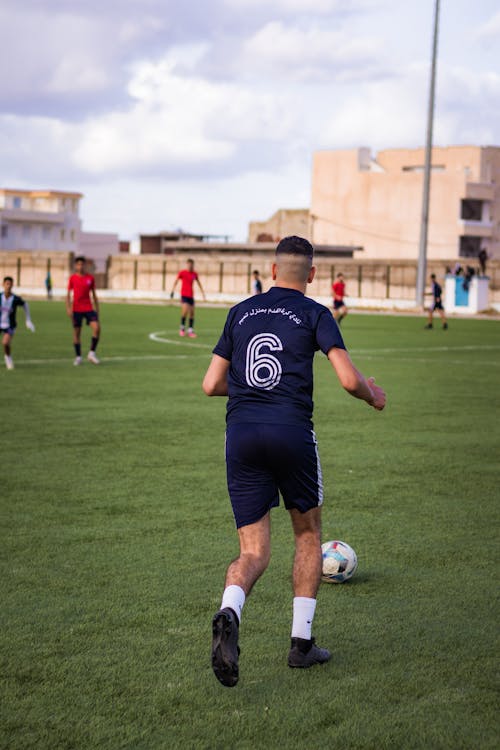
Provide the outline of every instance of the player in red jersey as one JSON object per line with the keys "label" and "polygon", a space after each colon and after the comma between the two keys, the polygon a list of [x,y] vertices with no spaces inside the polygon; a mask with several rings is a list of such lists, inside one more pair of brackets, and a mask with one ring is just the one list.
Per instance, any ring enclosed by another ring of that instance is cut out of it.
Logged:
{"label": "player in red jersey", "polygon": [[66,301],[67,314],[73,321],[73,341],[76,357],[74,361],[75,366],[82,364],[81,349],[81,330],[83,319],[90,325],[92,332],[91,348],[86,358],[95,365],[99,364],[99,360],[95,354],[100,335],[99,312],[99,305],[95,289],[95,281],[94,276],[85,272],[86,259],[82,256],[78,256],[75,260],[75,273],[70,276]]}
{"label": "player in red jersey", "polygon": [[191,259],[187,259],[187,268],[179,271],[171,292],[170,297],[173,298],[175,289],[180,279],[181,283],[181,319],[179,333],[182,337],[186,335],[185,324],[188,317],[188,328],[187,335],[192,338],[197,337],[193,329],[194,323],[194,308],[195,304],[194,297],[194,282],[196,281],[202,293],[204,301],[206,299],[205,294],[197,273],[194,269],[194,261]]}
{"label": "player in red jersey", "polygon": [[345,291],[345,285],[344,278],[342,273],[338,273],[337,276],[336,281],[332,284],[333,298],[334,317],[339,325],[348,312],[344,299]]}

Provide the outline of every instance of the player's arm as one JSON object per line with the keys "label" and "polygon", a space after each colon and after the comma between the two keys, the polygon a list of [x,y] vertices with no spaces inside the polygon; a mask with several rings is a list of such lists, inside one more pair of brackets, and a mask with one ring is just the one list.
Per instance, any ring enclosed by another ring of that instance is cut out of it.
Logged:
{"label": "player's arm", "polygon": [[176,287],[180,277],[178,275],[175,280],[171,290],[170,297],[171,298],[173,298]]}
{"label": "player's arm", "polygon": [[91,292],[92,297],[93,301],[93,306],[98,315],[99,313],[99,303],[96,291],[94,287],[92,287]]}
{"label": "player's arm", "polygon": [[357,369],[352,362],[346,350],[336,347],[332,347],[328,352],[328,358],[334,369],[341,384],[345,390],[353,396],[362,400],[366,401],[369,405],[378,410],[382,410],[386,402],[386,395],[383,389],[376,385],[373,378],[365,378]]}
{"label": "player's arm", "polygon": [[218,355],[214,354],[211,361],[204,378],[202,386],[203,390],[207,396],[228,396],[227,376],[230,364],[229,360],[224,359]]}
{"label": "player's arm", "polygon": [[66,298],[66,307],[67,315],[72,318],[72,309],[71,292],[71,288],[69,285],[68,288]]}
{"label": "player's arm", "polygon": [[204,290],[200,281],[199,278],[196,278],[196,281],[202,293],[204,301],[205,299],[206,301],[206,296]]}
{"label": "player's arm", "polygon": [[26,326],[31,332],[35,332],[35,327],[31,319],[30,311],[28,303],[25,301],[23,306],[25,315],[26,322]]}

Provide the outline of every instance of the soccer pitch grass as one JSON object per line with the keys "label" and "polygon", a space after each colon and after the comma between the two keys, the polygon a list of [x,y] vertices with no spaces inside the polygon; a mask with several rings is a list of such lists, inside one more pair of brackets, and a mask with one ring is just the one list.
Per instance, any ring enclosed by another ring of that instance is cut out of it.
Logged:
{"label": "soccer pitch grass", "polygon": [[178,307],[102,305],[101,365],[74,367],[70,325],[61,302],[32,302],[35,335],[25,331],[22,310],[13,348],[15,371],[0,370],[2,484],[1,496],[0,747],[18,750],[212,748],[426,748],[498,748],[498,705],[495,688],[497,670],[500,322],[492,320],[451,320],[449,330],[423,331],[424,318],[351,314],[342,331],[356,365],[388,390],[387,410],[379,414],[343,392],[325,356],[316,356],[315,421],[325,483],[323,539],[344,539],[356,549],[360,568],[350,583],[320,587],[314,631],[319,644],[333,651],[330,663],[308,670],[290,670],[286,663],[290,634],[292,537],[288,515],[282,508],[272,511],[274,557],[246,603],[240,634],[240,681],[234,689],[223,688],[210,667],[211,619],[220,603],[225,567],[238,551],[226,488],[223,454],[225,399],[206,399],[200,384],[227,311],[198,309],[196,341],[178,339]]}

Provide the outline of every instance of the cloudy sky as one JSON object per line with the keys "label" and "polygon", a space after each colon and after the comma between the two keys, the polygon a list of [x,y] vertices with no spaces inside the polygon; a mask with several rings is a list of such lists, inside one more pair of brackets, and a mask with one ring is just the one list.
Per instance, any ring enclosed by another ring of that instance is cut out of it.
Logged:
{"label": "cloudy sky", "polygon": [[[230,235],[234,241],[246,240],[248,221],[268,218],[277,208],[309,206],[312,153],[316,150],[370,146],[374,152],[382,148],[422,146],[425,139],[434,0],[49,0],[1,0],[0,158],[3,187],[46,188],[84,192],[81,211],[85,230],[117,232],[123,239],[164,229]],[[437,145],[469,144],[500,145],[500,12],[498,0],[441,0],[435,139]]]}

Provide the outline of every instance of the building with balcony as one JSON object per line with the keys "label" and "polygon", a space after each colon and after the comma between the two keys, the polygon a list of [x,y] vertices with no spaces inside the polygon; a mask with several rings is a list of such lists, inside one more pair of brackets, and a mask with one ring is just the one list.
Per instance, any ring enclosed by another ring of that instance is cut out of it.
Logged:
{"label": "building with balcony", "polygon": [[42,190],[0,189],[0,250],[9,251],[53,252],[58,251],[83,255],[94,263],[94,270],[101,273],[105,271],[108,257],[119,253],[119,242],[117,234],[88,232],[83,231],[79,213],[80,201],[83,197],[82,193]]}
{"label": "building with balcony", "polygon": [[[345,151],[323,151],[314,153],[311,204],[311,234],[312,242],[363,245],[365,258],[417,259],[420,236],[425,152],[424,148],[384,150],[373,156],[368,148]],[[453,146],[432,148],[428,240],[428,258],[436,260],[475,258],[483,247],[491,258],[500,258],[500,147]]]}
{"label": "building with balcony", "polygon": [[23,250],[34,251],[54,251],[77,252],[79,245],[81,226],[79,215],[79,202],[82,197],[81,193],[37,190],[0,189],[0,250],[15,251]]}

